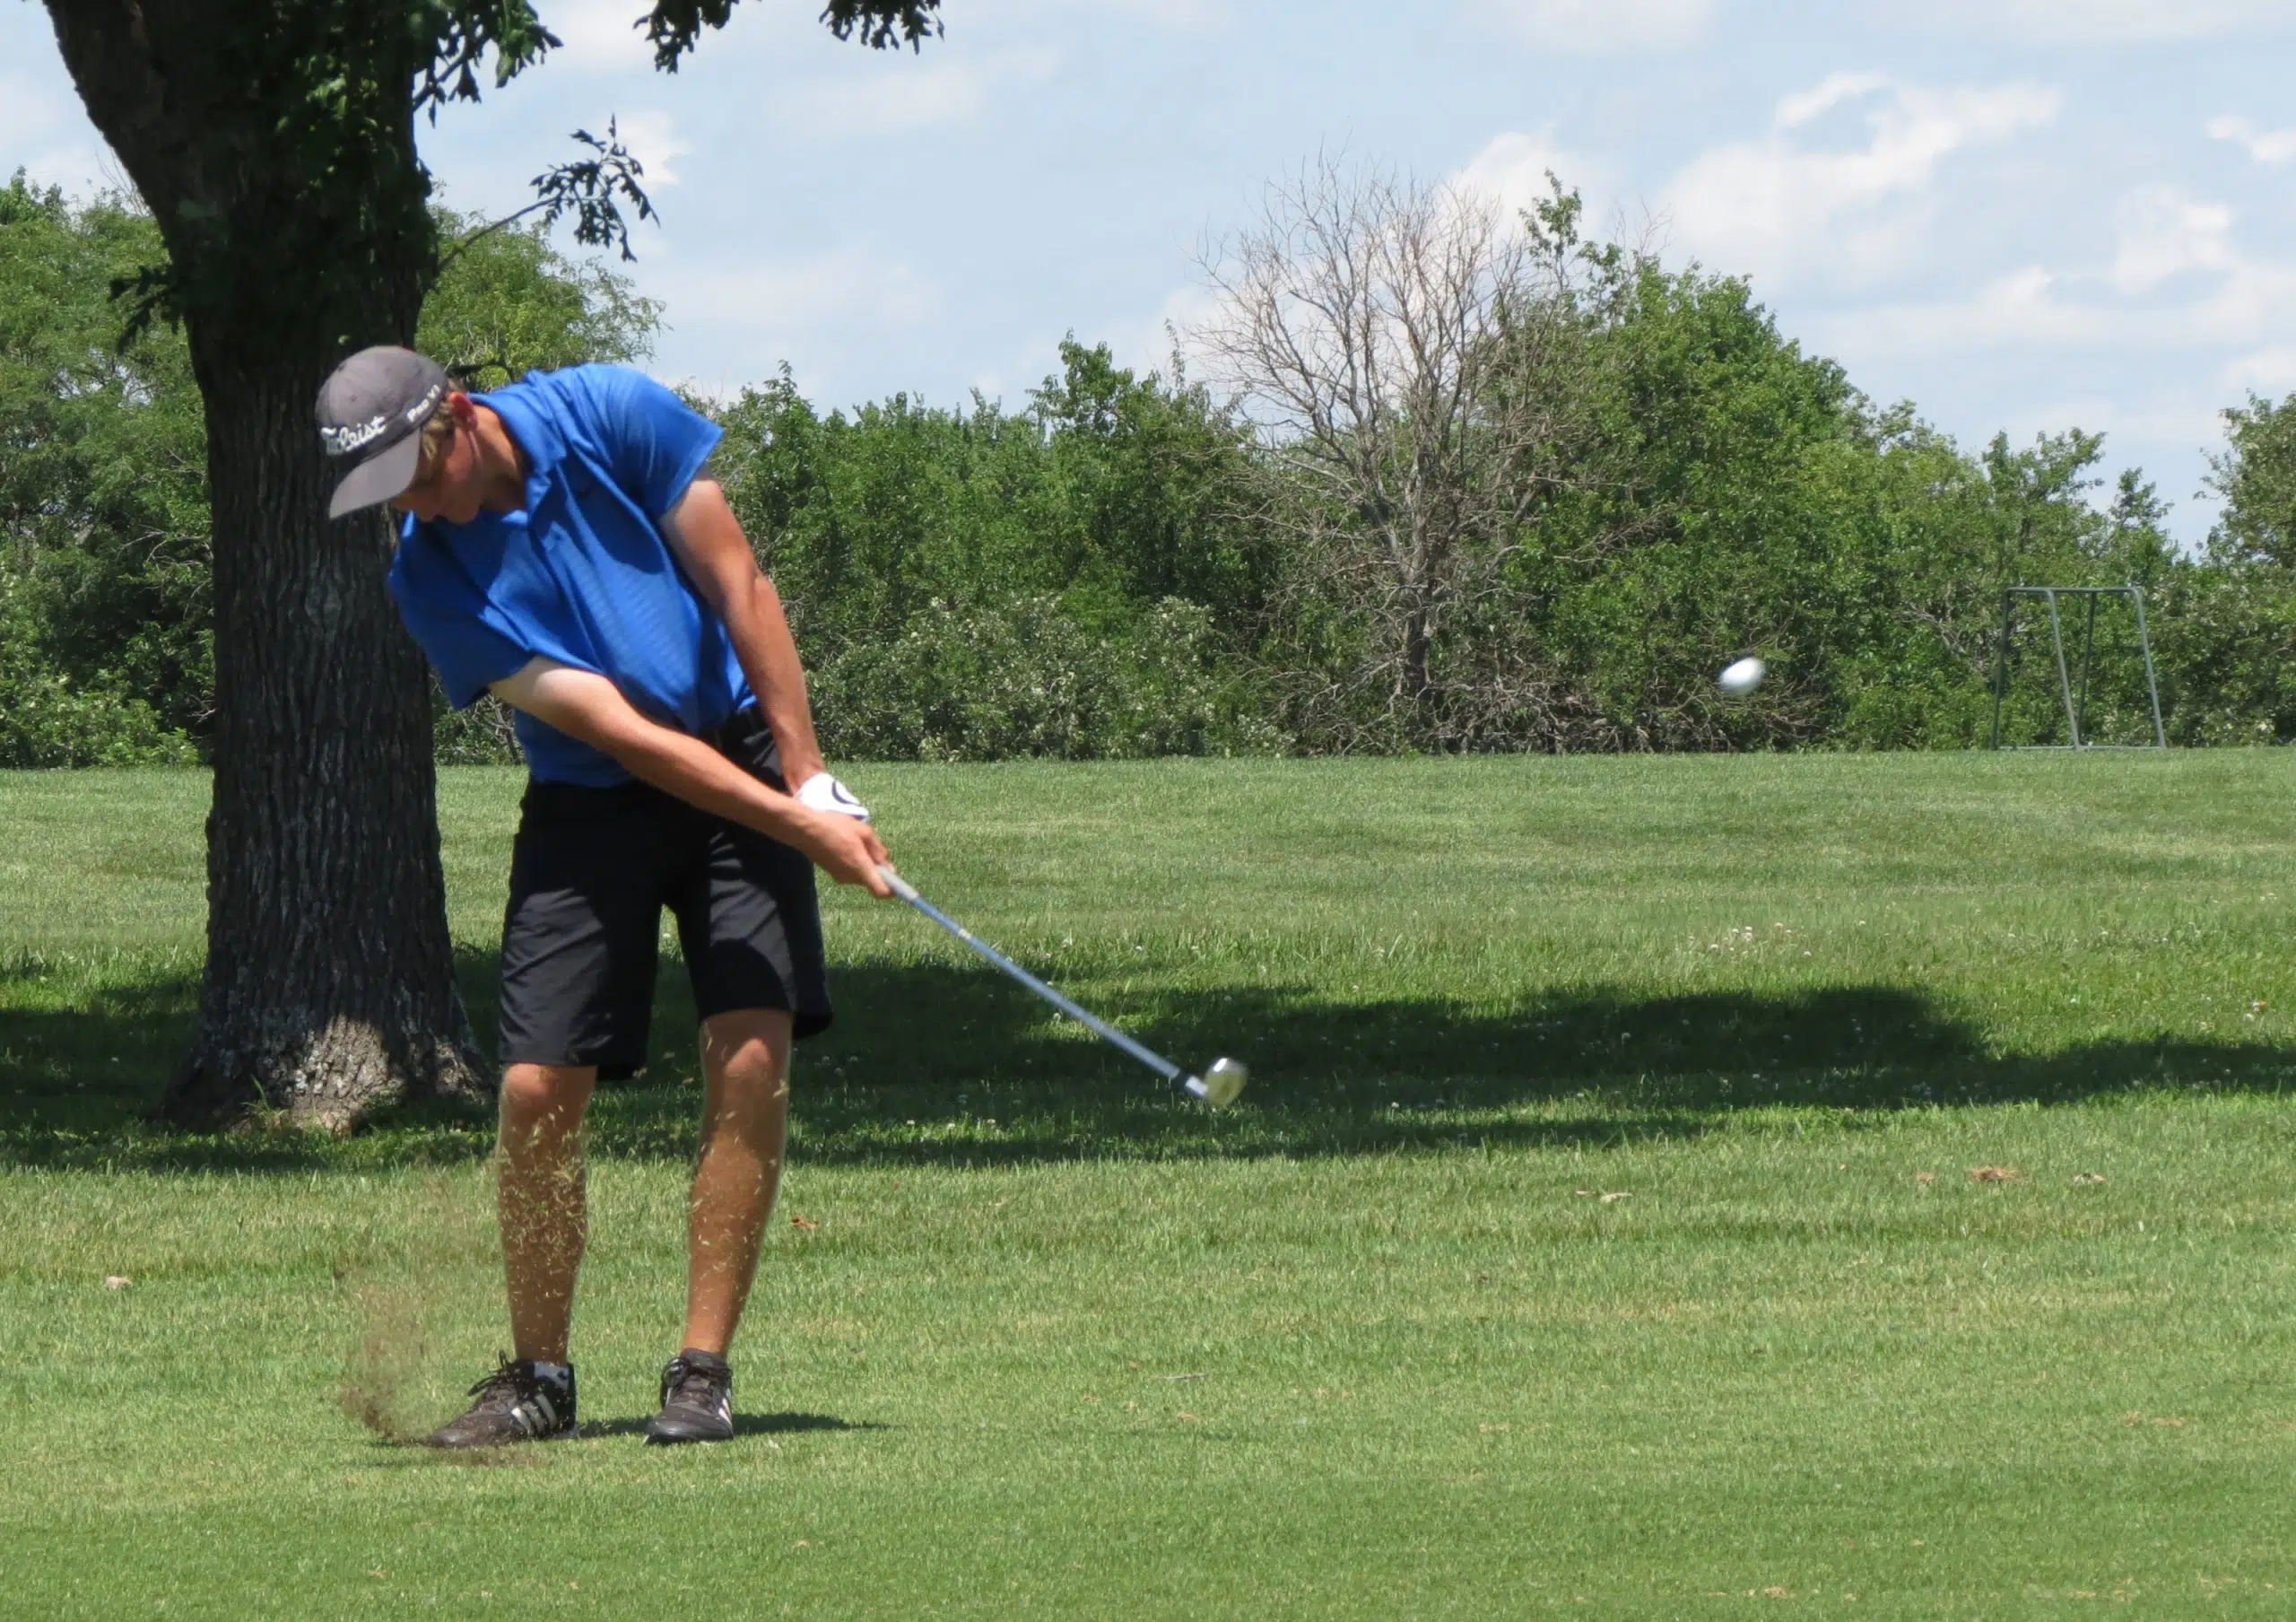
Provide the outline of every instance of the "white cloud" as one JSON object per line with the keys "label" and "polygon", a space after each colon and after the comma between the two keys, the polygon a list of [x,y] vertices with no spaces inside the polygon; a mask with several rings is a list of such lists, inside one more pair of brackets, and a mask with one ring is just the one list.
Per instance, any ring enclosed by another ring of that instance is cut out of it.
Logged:
{"label": "white cloud", "polygon": [[1498,205],[1506,222],[1550,197],[1549,173],[1558,179],[1565,191],[1577,191],[1582,202],[1581,236],[1655,252],[1664,247],[1666,222],[1633,199],[1622,186],[1613,167],[1600,159],[1565,149],[1542,135],[1510,131],[1493,137],[1448,180],[1461,194],[1483,197]]}
{"label": "white cloud", "polygon": [[1819,321],[1822,349],[1857,358],[1924,356],[1998,350],[2082,348],[2102,343],[2111,335],[2112,315],[2104,310],[2067,305],[2059,295],[2059,276],[2040,266],[2027,266],[1996,276],[1965,299],[1903,303],[1844,312]]}
{"label": "white cloud", "polygon": [[1892,22],[1912,22],[1959,33],[1979,31],[1987,38],[2010,37],[2057,48],[2283,33],[2296,23],[2296,10],[2284,0],[1933,0],[1918,7],[1906,7],[1900,0],[1876,0],[1876,10],[1886,9]]}
{"label": "white cloud", "polygon": [[1052,76],[1059,61],[1051,50],[1031,49],[970,57],[944,57],[917,61],[888,53],[888,61],[868,63],[863,69],[796,85],[775,111],[783,123],[810,135],[837,138],[891,135],[933,126],[967,122],[979,116],[990,104],[993,93],[1009,84],[1039,83]]}
{"label": "white cloud", "polygon": [[1202,34],[1228,27],[1237,20],[1229,0],[1098,0],[1097,9],[1103,9],[1112,4],[1115,9],[1148,19],[1171,31]]}
{"label": "white cloud", "polygon": [[2296,389],[2296,343],[2265,347],[2239,357],[2223,370],[2224,380],[2229,387],[2271,396]]}
{"label": "white cloud", "polygon": [[[1959,151],[2004,141],[2055,119],[2062,101],[2057,92],[2031,83],[1937,90],[1901,85],[1874,74],[1837,74],[1811,90],[1784,98],[1768,137],[1714,148],[1693,161],[1664,189],[1662,211],[1687,248],[1730,271],[1783,277],[1822,262],[1833,275],[1861,280],[1895,269],[1917,241],[1926,216],[1926,197],[1943,161]],[[1863,103],[1870,136],[1864,146],[1848,150],[1813,149],[1796,136],[1831,111]]]}
{"label": "white cloud", "polygon": [[2125,294],[2147,293],[2178,275],[2196,271],[2224,271],[2234,267],[2235,257],[2231,239],[2234,213],[2223,205],[2194,202],[2170,187],[2153,187],[2130,195],[2118,205],[2118,251],[2108,278],[2116,290]]}
{"label": "white cloud", "polygon": [[553,54],[548,65],[559,71],[572,69],[584,72],[651,71],[652,50],[638,23],[648,8],[635,0],[567,0],[540,7],[544,25],[561,40],[561,48]]}
{"label": "white cloud", "polygon": [[668,299],[672,311],[704,312],[711,325],[785,341],[804,329],[839,318],[863,316],[886,327],[916,326],[929,318],[940,306],[937,290],[906,262],[885,258],[861,249],[846,249],[800,260],[760,263],[733,269],[670,265],[649,283],[648,290]]}
{"label": "white cloud", "polygon": [[[1851,360],[1970,353],[2090,352],[2174,357],[2180,366],[2214,352],[2230,376],[2245,365],[2259,379],[2275,353],[2296,346],[2296,264],[2246,255],[2225,234],[2217,235],[2211,217],[2193,241],[2178,252],[2139,249],[2133,263],[2128,236],[2110,267],[2063,274],[2033,265],[1997,276],[1969,297],[1903,303],[1842,312],[1814,322],[1821,346]],[[2205,206],[2142,193],[2122,205],[2122,223],[2152,218],[2168,209],[2213,214]],[[2187,270],[2209,271],[2175,299],[2139,298],[2162,290],[2171,276]]]}
{"label": "white cloud", "polygon": [[1210,287],[1198,281],[1183,283],[1168,293],[1154,318],[1141,322],[1128,337],[1120,336],[1111,342],[1111,352],[1118,363],[1141,373],[1152,371],[1171,379],[1176,354],[1179,367],[1192,379],[1212,376],[1213,360],[1199,336],[1226,315],[1229,308]]}
{"label": "white cloud", "polygon": [[1790,94],[1782,99],[1776,109],[1774,123],[1778,129],[1790,129],[1807,125],[1836,107],[1889,88],[1890,82],[1885,75],[1868,73],[1836,73],[1809,91]]}
{"label": "white cloud", "polygon": [[1232,0],[1037,0],[1043,9],[1069,12],[1090,18],[1113,10],[1138,17],[1169,31],[1181,33],[1202,33],[1224,29],[1238,21]]}
{"label": "white cloud", "polygon": [[2261,131],[2248,119],[2235,116],[2223,116],[2211,121],[2205,131],[2212,138],[2232,142],[2243,146],[2257,163],[2276,166],[2296,158],[2296,128],[2270,131]]}
{"label": "white cloud", "polygon": [[680,179],[673,166],[678,158],[693,153],[693,147],[677,135],[671,114],[656,110],[621,115],[615,122],[621,139],[642,167],[648,185],[675,186]]}
{"label": "white cloud", "polygon": [[654,259],[642,284],[648,294],[666,299],[679,360],[654,366],[665,381],[728,400],[770,374],[777,363],[789,363],[802,392],[823,405],[873,396],[885,385],[856,376],[848,336],[856,330],[910,336],[936,318],[944,305],[943,291],[904,260],[858,245],[801,258],[729,264],[722,255],[703,262],[681,262],[665,255]]}
{"label": "white cloud", "polygon": [[[2220,406],[2249,388],[2274,395],[2296,387],[2296,263],[2274,259],[2239,241],[2234,211],[2161,186],[2128,192],[2112,207],[2118,239],[2109,260],[2055,268],[2033,263],[1991,277],[1971,292],[1819,314],[1798,324],[1813,348],[1848,362],[1854,375],[1979,376],[1996,379],[2004,394],[1993,420],[2018,438],[2073,424],[2108,434],[2115,457],[2143,463],[2171,497],[2193,491],[2204,469],[2202,448],[2221,440]],[[2179,530],[2196,541],[2215,507],[2205,494],[2179,503]]]}
{"label": "white cloud", "polygon": [[1716,0],[1467,0],[1461,12],[1466,20],[1500,28],[1537,48],[1570,52],[1607,52],[1677,48],[1699,42],[1716,10]]}
{"label": "white cloud", "polygon": [[1558,177],[1566,189],[1583,186],[1590,165],[1540,136],[1511,131],[1494,137],[1450,179],[1460,191],[1483,195],[1509,212],[1525,210],[1550,196],[1549,173]]}

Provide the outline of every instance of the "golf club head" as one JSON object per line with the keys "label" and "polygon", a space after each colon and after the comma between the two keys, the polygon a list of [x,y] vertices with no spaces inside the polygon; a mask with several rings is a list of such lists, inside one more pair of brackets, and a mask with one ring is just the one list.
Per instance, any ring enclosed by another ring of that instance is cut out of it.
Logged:
{"label": "golf club head", "polygon": [[1224,1108],[1233,1103],[1243,1089],[1248,1078],[1248,1068],[1240,1062],[1222,1057],[1211,1066],[1201,1078],[1192,1077],[1187,1079],[1187,1087],[1212,1108]]}

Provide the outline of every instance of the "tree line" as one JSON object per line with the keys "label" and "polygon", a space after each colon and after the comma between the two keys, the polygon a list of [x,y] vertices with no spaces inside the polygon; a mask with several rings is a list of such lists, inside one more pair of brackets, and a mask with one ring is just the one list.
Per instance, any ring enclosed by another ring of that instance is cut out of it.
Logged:
{"label": "tree line", "polygon": [[[1576,198],[1560,188],[1523,216],[1381,174],[1313,164],[1270,191],[1266,213],[1207,263],[1224,315],[1185,338],[1196,365],[1141,374],[1075,341],[1025,402],[934,406],[905,397],[823,412],[783,375],[706,407],[726,432],[716,468],[786,601],[809,666],[824,746],[839,759],[1082,758],[1209,753],[1965,747],[1986,738],[2004,586],[2027,582],[2143,586],[2171,741],[2193,746],[2296,737],[2296,397],[2232,406],[2213,477],[2226,506],[2205,547],[2187,554],[2167,539],[2162,501],[2137,472],[2100,485],[2101,439],[2078,431],[1968,449],[1787,338],[1742,280],[1584,239]],[[123,333],[113,286],[163,256],[152,221],[118,198],[79,204],[17,179],[0,194],[0,766],[197,761],[213,745],[216,700],[207,428],[187,344],[164,323]],[[663,313],[604,264],[561,255],[539,222],[499,229],[439,209],[444,271],[422,307],[416,343],[478,389],[539,366],[647,358]],[[2135,738],[2150,725],[2126,610],[2105,608],[2089,705],[2092,737]],[[2064,721],[2037,620],[2019,626],[2004,728],[2010,742],[2058,742]],[[513,759],[503,718],[486,707],[435,719],[442,761]],[[1712,673],[1751,651],[1777,673],[1751,700],[1725,700]]]}

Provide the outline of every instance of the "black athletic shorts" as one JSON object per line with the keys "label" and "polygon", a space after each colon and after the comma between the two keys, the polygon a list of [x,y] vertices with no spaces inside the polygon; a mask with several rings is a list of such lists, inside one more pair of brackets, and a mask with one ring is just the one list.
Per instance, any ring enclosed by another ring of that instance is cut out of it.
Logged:
{"label": "black athletic shorts", "polygon": [[[789,847],[636,781],[606,788],[532,780],[525,794],[515,846],[501,956],[500,1062],[598,1067],[624,1075],[646,1063],[662,909],[674,914],[699,1016],[752,1008],[788,1010],[798,1039],[814,1034],[831,1022],[813,864]],[[708,741],[777,790],[785,789],[770,731],[752,708]]]}

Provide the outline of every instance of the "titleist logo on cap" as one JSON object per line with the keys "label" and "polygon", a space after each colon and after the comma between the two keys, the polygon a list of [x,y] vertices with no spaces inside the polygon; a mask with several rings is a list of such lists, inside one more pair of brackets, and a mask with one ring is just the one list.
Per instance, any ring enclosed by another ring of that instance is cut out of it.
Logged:
{"label": "titleist logo on cap", "polygon": [[[347,424],[321,424],[318,431],[326,453],[333,458],[346,455],[361,449],[390,431],[392,413],[379,413],[363,422]],[[419,428],[435,409],[445,390],[443,385],[434,385],[402,414],[409,428]]]}
{"label": "titleist logo on cap", "polygon": [[326,457],[344,472],[327,503],[333,519],[390,501],[408,488],[418,474],[425,425],[454,388],[447,372],[435,362],[403,345],[375,345],[356,353],[337,366],[319,390],[314,407],[315,424]]}

